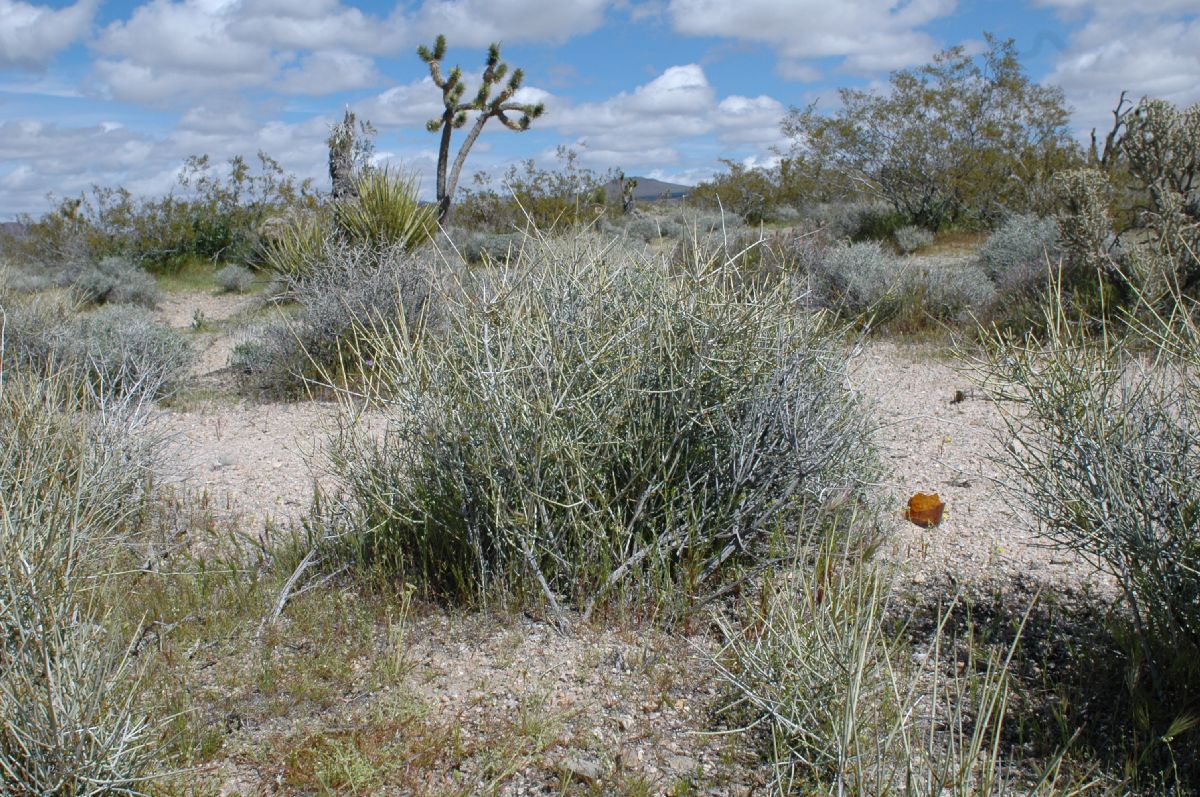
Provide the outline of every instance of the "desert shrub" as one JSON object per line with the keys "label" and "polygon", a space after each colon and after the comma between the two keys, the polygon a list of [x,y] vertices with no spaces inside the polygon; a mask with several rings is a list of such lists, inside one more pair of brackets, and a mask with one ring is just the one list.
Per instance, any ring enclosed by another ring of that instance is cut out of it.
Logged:
{"label": "desert shrub", "polygon": [[648,610],[677,606],[707,591],[733,563],[749,566],[764,559],[771,536],[819,524],[830,497],[856,495],[873,466],[867,416],[845,382],[845,357],[824,327],[795,308],[783,287],[731,289],[741,281],[733,265],[719,263],[701,273],[671,273],[655,260],[623,254],[609,242],[583,237],[567,241],[529,242],[518,259],[498,268],[473,290],[446,293],[446,323],[440,334],[416,341],[381,327],[372,334],[379,400],[387,409],[389,431],[381,437],[350,432],[339,441],[335,460],[348,494],[349,529],[338,548],[358,561],[422,585],[432,593],[460,600],[547,601],[553,610],[571,604],[588,616],[596,606],[640,605]]}
{"label": "desert shrub", "polygon": [[804,281],[812,304],[833,309],[847,317],[865,319],[872,325],[890,325],[911,331],[934,322],[961,321],[991,302],[995,294],[993,286],[978,268],[972,265],[925,262],[911,258],[900,258],[876,240],[821,248],[810,244],[805,252],[797,252],[797,278]]}
{"label": "desert shrub", "polygon": [[219,287],[227,293],[242,293],[248,290],[253,283],[254,277],[252,272],[243,266],[236,264],[229,264],[215,273],[215,279]]}
{"label": "desert shrub", "polygon": [[909,254],[933,245],[934,235],[927,229],[911,225],[899,228],[895,231],[893,237],[899,250],[903,254]]}
{"label": "desert shrub", "polygon": [[252,391],[291,397],[316,384],[326,385],[354,378],[371,356],[360,339],[359,328],[382,324],[414,330],[427,320],[431,273],[428,257],[406,252],[404,243],[378,248],[327,241],[305,277],[294,281],[285,296],[292,302],[280,308],[280,316],[270,322],[242,332],[230,363],[241,375],[244,386]]}
{"label": "desert shrub", "polygon": [[629,236],[647,243],[653,242],[663,238],[683,238],[683,230],[681,225],[669,219],[660,219],[652,217],[642,216],[631,219],[625,227],[625,232]]}
{"label": "desert shrub", "polygon": [[915,273],[914,278],[918,285],[921,311],[934,319],[942,321],[967,321],[971,316],[992,305],[997,299],[997,291],[980,268],[973,263],[940,265],[922,264]]}
{"label": "desert shrub", "polygon": [[1120,636],[1128,640],[1134,744],[1153,748],[1165,740],[1169,749],[1151,750],[1151,758],[1169,753],[1178,761],[1195,760],[1200,740],[1179,723],[1200,709],[1200,488],[1194,475],[1200,470],[1200,390],[1194,349],[1181,361],[1163,352],[1151,359],[1111,321],[1099,337],[1070,317],[1060,296],[1046,313],[1044,341],[993,334],[979,377],[1002,406],[1011,407],[1002,461],[1013,496],[1030,510],[1046,540],[1074,551],[1113,577],[1120,587],[1124,611],[1116,615]]}
{"label": "desert shrub", "polygon": [[111,400],[126,399],[137,401],[166,395],[176,387],[191,363],[192,351],[186,339],[178,332],[156,322],[148,310],[130,305],[107,305],[80,315],[72,305],[60,302],[29,302],[12,307],[6,314],[6,355],[12,364],[38,371],[57,371],[74,375],[80,387]]}
{"label": "desert shrub", "polygon": [[450,230],[446,248],[458,259],[473,264],[488,262],[505,262],[520,251],[526,239],[524,235],[517,233],[491,233],[461,228]]}
{"label": "desert shrub", "polygon": [[896,231],[904,226],[908,226],[909,222],[888,204],[875,202],[841,202],[821,204],[811,210],[809,215],[828,237],[834,240],[848,240],[858,242],[869,240],[883,241],[892,239]]}
{"label": "desert shrub", "polygon": [[909,261],[902,261],[878,242],[871,241],[835,246],[827,249],[817,265],[815,289],[832,305],[854,316],[872,310],[889,317],[905,286],[902,284],[904,268],[911,268]]}
{"label": "desert shrub", "polygon": [[92,304],[137,304],[147,307],[153,307],[159,299],[159,292],[154,278],[127,258],[110,256],[80,270],[72,280],[72,290],[81,302]]}
{"label": "desert shrub", "polygon": [[107,630],[107,612],[94,598],[124,538],[123,521],[140,503],[153,453],[144,438],[133,433],[143,420],[137,407],[80,398],[71,372],[29,372],[0,357],[0,561],[0,794],[143,794],[150,788],[149,780],[163,765],[161,724],[138,711],[141,670],[130,656],[129,643]]}
{"label": "desert shrub", "polygon": [[1009,218],[987,238],[979,253],[980,267],[1004,295],[1024,294],[1038,286],[1047,284],[1048,264],[1054,264],[1060,257],[1058,227],[1054,219],[1019,214]]}

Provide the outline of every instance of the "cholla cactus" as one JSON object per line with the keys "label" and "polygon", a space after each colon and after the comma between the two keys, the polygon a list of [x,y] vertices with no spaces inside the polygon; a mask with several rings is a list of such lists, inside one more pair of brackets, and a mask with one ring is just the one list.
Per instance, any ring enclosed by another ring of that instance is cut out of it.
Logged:
{"label": "cholla cactus", "polygon": [[1139,224],[1153,232],[1158,253],[1175,263],[1176,275],[1186,284],[1200,280],[1200,142],[1200,103],[1182,111],[1169,102],[1161,99],[1144,99],[1129,117],[1121,148],[1136,188],[1149,200],[1138,220]]}
{"label": "cholla cactus", "polygon": [[1062,209],[1057,216],[1061,245],[1074,263],[1091,268],[1104,267],[1108,264],[1109,243],[1112,237],[1112,221],[1108,211],[1111,187],[1103,172],[1090,168],[1068,170],[1055,178],[1055,186]]}
{"label": "cholla cactus", "polygon": [[[447,220],[452,199],[466,157],[488,120],[494,117],[511,130],[522,132],[545,111],[543,104],[525,104],[511,101],[522,84],[524,75],[521,69],[515,69],[498,95],[493,98],[490,94],[496,85],[501,84],[508,72],[508,66],[501,62],[499,43],[490,45],[480,88],[471,101],[463,102],[466,89],[461,69],[456,65],[446,76],[442,73],[441,62],[446,52],[445,35],[439,35],[432,50],[421,45],[417,53],[428,66],[435,85],[442,90],[445,109],[441,116],[428,122],[427,129],[434,133],[441,131],[437,176],[438,222],[443,225]],[[452,131],[465,126],[471,112],[478,114],[459,150],[451,171],[447,174]],[[521,113],[518,119],[509,118],[508,113]]]}

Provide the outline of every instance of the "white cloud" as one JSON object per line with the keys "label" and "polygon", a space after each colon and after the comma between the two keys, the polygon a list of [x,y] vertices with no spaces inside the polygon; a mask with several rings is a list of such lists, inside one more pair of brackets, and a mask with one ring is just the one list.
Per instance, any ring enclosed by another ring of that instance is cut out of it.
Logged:
{"label": "white cloud", "polygon": [[1043,5],[1055,7],[1071,18],[1083,18],[1083,23],[1070,36],[1065,50],[1058,54],[1053,71],[1043,81],[1062,87],[1075,111],[1075,126],[1082,132],[1095,127],[1104,129],[1112,123],[1110,113],[1123,89],[1135,101],[1143,96],[1161,97],[1180,105],[1189,105],[1200,100],[1200,11],[1193,0],[1160,0],[1132,5],[1106,0],[1046,0]]}
{"label": "white cloud", "polygon": [[101,54],[94,68],[103,85],[118,99],[157,105],[184,105],[202,99],[235,95],[247,87],[277,88],[285,92],[318,95],[372,85],[379,80],[371,55],[389,51],[399,40],[399,18],[375,18],[335,0],[301,0],[285,3],[280,0],[152,0],[136,9],[128,19],[111,22],[102,32],[94,45]]}
{"label": "white cloud", "polygon": [[670,67],[650,82],[602,102],[560,107],[555,103],[548,104],[546,124],[577,138],[576,144],[587,161],[600,166],[635,166],[641,164],[663,164],[680,162],[682,148],[696,144],[696,140],[715,133],[719,143],[727,147],[766,146],[780,142],[779,122],[786,109],[779,101],[767,96],[752,98],[733,95],[719,101],[701,66],[688,64]]}
{"label": "white cloud", "polygon": [[843,68],[856,73],[870,73],[924,62],[936,48],[936,43],[921,27],[954,11],[955,0],[914,0],[901,4],[891,0],[847,0],[841,3],[821,0],[670,0],[667,10],[675,30],[685,35],[731,37],[768,44],[781,56],[781,71],[784,76],[804,79],[814,75],[804,61],[834,57],[844,59]]}
{"label": "white cloud", "polygon": [[605,10],[611,0],[556,0],[550,3],[543,0],[426,0],[421,8],[409,21],[430,44],[437,33],[445,34],[450,44],[473,47],[484,46],[495,41],[562,41],[572,36],[591,32],[603,24]]}
{"label": "white cloud", "polygon": [[90,28],[99,0],[80,0],[72,5],[59,9],[44,5],[36,5],[18,0],[0,0],[0,68],[12,67],[43,68],[49,64],[57,53],[84,37]]}
{"label": "white cloud", "polygon": [[278,88],[287,93],[314,96],[326,95],[341,91],[361,88],[377,84],[380,79],[373,60],[367,57],[343,51],[326,51],[303,56],[299,65],[284,72]]}

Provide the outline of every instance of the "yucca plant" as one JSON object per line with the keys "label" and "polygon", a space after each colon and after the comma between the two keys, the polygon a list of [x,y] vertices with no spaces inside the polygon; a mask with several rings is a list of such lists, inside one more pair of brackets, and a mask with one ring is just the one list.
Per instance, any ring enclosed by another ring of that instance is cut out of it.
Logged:
{"label": "yucca plant", "polygon": [[328,225],[324,215],[316,212],[295,215],[290,222],[263,244],[262,260],[268,270],[286,279],[299,279],[311,273],[319,264],[328,232]]}
{"label": "yucca plant", "polygon": [[384,168],[367,171],[356,179],[357,197],[343,199],[334,206],[335,228],[353,244],[374,247],[402,247],[409,251],[429,240],[436,229],[435,217],[436,206],[422,205],[418,199],[418,183],[415,177]]}

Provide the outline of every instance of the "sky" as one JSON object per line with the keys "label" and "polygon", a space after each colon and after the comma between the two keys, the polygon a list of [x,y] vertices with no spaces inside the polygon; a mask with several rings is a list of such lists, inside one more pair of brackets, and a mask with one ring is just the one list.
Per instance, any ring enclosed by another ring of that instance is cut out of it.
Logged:
{"label": "sky", "polygon": [[1184,106],[1200,101],[1200,0],[706,0],[403,0],[393,3],[356,0],[34,0],[0,0],[0,221],[44,212],[58,200],[98,186],[122,186],[141,196],[158,196],[172,190],[186,157],[207,153],[216,163],[264,151],[293,173],[328,189],[326,137],[348,107],[377,127],[376,160],[418,175],[424,197],[433,195],[438,140],[424,125],[441,111],[441,97],[415,50],[444,33],[449,43],[446,66],[461,65],[474,92],[489,42],[501,42],[503,61],[525,71],[522,101],[545,103],[546,113],[521,134],[491,122],[469,155],[462,182],[481,169],[495,175],[527,157],[551,168],[558,146],[575,149],[583,166],[693,185],[723,170],[722,158],[751,166],[769,164],[787,145],[778,125],[790,107],[817,101],[819,109],[835,109],[837,87],[884,88],[890,71],[926,63],[934,53],[952,45],[980,48],[984,31],[1015,40],[1023,64],[1034,80],[1063,88],[1081,141],[1093,126],[1107,129],[1118,94],[1162,97]]}

